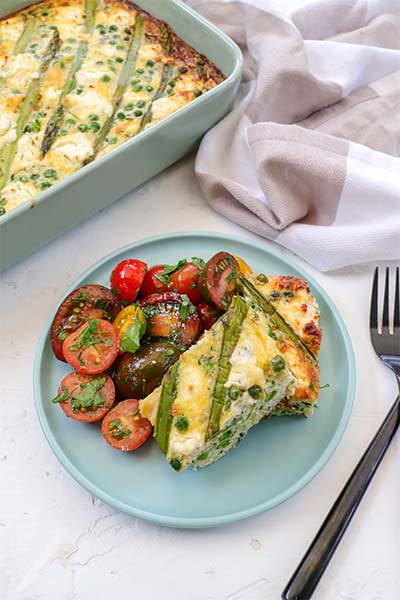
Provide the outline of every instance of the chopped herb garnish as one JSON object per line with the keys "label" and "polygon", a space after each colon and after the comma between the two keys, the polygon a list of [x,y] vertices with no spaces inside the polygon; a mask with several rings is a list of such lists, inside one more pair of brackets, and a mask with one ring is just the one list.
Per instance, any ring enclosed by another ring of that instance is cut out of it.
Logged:
{"label": "chopped herb garnish", "polygon": [[[330,386],[330,384],[328,383],[326,384],[325,384],[322,386],[320,386],[319,390],[326,389],[324,388],[329,388]],[[310,386],[311,388],[311,385]]]}
{"label": "chopped herb garnish", "polygon": [[187,320],[189,316],[190,316],[196,312],[196,308],[191,302],[187,295],[183,294],[182,296],[181,294],[182,300],[182,304],[181,302],[179,310],[181,321],[183,322]]}
{"label": "chopped herb garnish", "polygon": [[89,382],[80,386],[82,390],[79,394],[75,395],[73,394],[71,398],[71,407],[74,412],[84,409],[85,410],[95,410],[103,406],[105,402],[105,396],[100,395],[100,391],[106,382],[106,378],[101,376],[97,376]]}
{"label": "chopped herb garnish", "polygon": [[119,419],[110,423],[109,427],[110,435],[116,439],[122,439],[125,437],[129,436],[132,432],[131,430],[126,427],[124,427],[120,419]]}
{"label": "chopped herb garnish", "polygon": [[204,269],[206,263],[205,262],[202,258],[196,257],[192,257],[190,261],[201,269]]}
{"label": "chopped herb garnish", "polygon": [[73,297],[72,296],[71,301],[75,303],[85,302],[89,300],[89,299],[85,290],[81,290],[80,296]]}
{"label": "chopped herb garnish", "polygon": [[122,352],[128,352],[135,353],[140,346],[140,339],[144,334],[146,330],[146,323],[144,318],[136,315],[133,323],[127,330],[124,334],[121,341],[120,350]]}
{"label": "chopped herb garnish", "polygon": [[63,403],[67,401],[69,396],[69,393],[67,388],[63,385],[61,387],[61,394],[59,394],[54,398],[52,400],[53,403],[58,403],[62,402]]}
{"label": "chopped herb garnish", "polygon": [[186,259],[181,259],[177,264],[173,265],[165,265],[162,273],[156,274],[154,277],[166,285],[170,285],[170,275],[177,271],[181,268],[187,263]]}

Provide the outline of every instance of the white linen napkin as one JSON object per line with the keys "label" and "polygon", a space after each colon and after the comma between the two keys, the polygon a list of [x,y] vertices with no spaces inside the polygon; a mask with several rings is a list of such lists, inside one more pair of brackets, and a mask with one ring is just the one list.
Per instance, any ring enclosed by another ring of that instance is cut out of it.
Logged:
{"label": "white linen napkin", "polygon": [[400,0],[303,0],[300,7],[290,10],[287,3],[279,0],[187,0],[189,4],[216,24],[234,39],[243,51],[245,62],[243,82],[233,111],[210,131],[202,141],[196,160],[196,172],[207,201],[216,210],[237,223],[290,249],[323,271],[365,262],[400,258]]}

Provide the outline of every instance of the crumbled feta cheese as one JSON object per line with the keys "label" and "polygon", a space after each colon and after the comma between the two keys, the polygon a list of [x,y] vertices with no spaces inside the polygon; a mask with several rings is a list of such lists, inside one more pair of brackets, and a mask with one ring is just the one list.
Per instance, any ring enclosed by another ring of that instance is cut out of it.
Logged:
{"label": "crumbled feta cheese", "polygon": [[75,133],[65,137],[57,139],[52,148],[52,152],[65,160],[71,164],[80,164],[88,158],[93,155],[93,148],[86,136],[82,133]]}
{"label": "crumbled feta cheese", "polygon": [[89,115],[94,113],[98,115],[101,121],[107,117],[111,116],[113,111],[111,103],[106,100],[94,90],[89,88],[84,90],[84,92],[80,94],[72,93],[66,96],[65,97],[63,102],[74,116],[82,120],[88,119]]}

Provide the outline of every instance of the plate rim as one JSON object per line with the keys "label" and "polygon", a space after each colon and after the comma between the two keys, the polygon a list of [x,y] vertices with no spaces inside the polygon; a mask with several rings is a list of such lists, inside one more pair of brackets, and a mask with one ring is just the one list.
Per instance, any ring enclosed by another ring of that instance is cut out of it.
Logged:
{"label": "plate rim", "polygon": [[[77,276],[56,300],[53,308],[42,327],[41,333],[37,344],[33,366],[33,388],[36,412],[42,431],[51,449],[61,464],[75,480],[94,496],[113,508],[134,517],[159,525],[182,528],[201,528],[221,526],[255,516],[271,509],[292,497],[314,479],[333,455],[347,427],[351,414],[354,400],[356,384],[356,365],[354,352],[349,333],[340,311],[334,302],[317,281],[291,256],[287,257],[279,247],[262,247],[261,243],[228,233],[200,231],[173,232],[142,238],[117,249],[99,259]],[[139,246],[186,237],[195,238],[215,238],[242,243],[272,256],[284,262],[304,275],[310,284],[324,300],[331,309],[342,336],[344,343],[349,374],[343,413],[336,430],[330,442],[314,464],[304,475],[284,491],[270,499],[243,510],[211,517],[184,517],[164,515],[140,509],[118,499],[101,489],[80,472],[60,448],[42,409],[41,404],[40,379],[39,375],[44,348],[52,321],[60,303],[68,293],[80,285],[81,280],[113,258]]]}

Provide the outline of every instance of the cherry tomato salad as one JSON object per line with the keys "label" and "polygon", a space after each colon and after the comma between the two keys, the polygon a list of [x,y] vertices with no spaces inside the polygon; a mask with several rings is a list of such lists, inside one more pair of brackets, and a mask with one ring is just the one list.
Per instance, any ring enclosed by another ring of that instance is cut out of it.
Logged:
{"label": "cherry tomato salad", "polygon": [[114,448],[123,451],[133,451],[141,445],[151,436],[152,428],[150,421],[140,415],[139,400],[145,397],[159,385],[164,375],[184,351],[197,341],[203,331],[209,329],[226,310],[235,291],[238,276],[251,270],[242,259],[226,252],[219,252],[207,262],[197,257],[179,260],[176,265],[158,264],[150,267],[143,261],[132,258],[119,262],[110,275],[110,288],[97,284],[84,285],[70,293],[59,306],[51,326],[50,339],[52,350],[57,359],[68,363],[74,370],[64,377],[53,400],[68,417],[85,423],[102,421],[101,432],[107,443]]}

